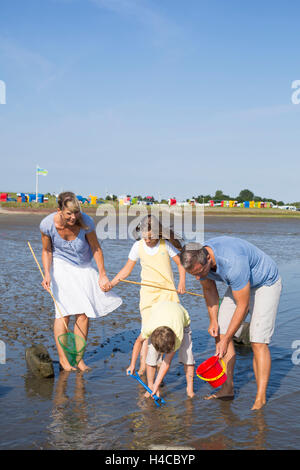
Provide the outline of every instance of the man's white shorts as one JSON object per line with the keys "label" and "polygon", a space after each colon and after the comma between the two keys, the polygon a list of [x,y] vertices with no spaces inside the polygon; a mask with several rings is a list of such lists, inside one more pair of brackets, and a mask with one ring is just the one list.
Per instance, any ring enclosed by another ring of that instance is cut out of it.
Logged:
{"label": "man's white shorts", "polygon": [[[264,343],[269,344],[274,331],[275,323],[279,302],[282,286],[281,277],[272,286],[264,286],[257,288],[252,288],[250,294],[249,312],[251,316],[250,327],[250,342],[259,343]],[[230,287],[228,287],[219,309],[218,318],[219,330],[220,334],[226,334],[229,325],[236,308],[236,304]],[[242,325],[237,331],[234,336],[238,338],[242,330]]]}

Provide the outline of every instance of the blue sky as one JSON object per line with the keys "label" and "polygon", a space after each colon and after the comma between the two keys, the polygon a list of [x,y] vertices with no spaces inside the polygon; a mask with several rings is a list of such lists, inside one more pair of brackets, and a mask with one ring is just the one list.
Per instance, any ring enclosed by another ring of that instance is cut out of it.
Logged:
{"label": "blue sky", "polygon": [[150,195],[183,199],[201,194],[213,194],[218,188],[233,196],[248,187],[257,195],[291,202],[300,200],[299,187],[300,160],[299,149],[300,106],[292,103],[292,81],[300,80],[299,33],[300,1],[179,0],[3,0],[0,12],[0,79],[6,83],[6,104],[0,104],[0,152],[1,158],[0,191],[35,191],[35,164],[49,170],[48,176],[39,178],[41,192],[71,190],[78,194],[103,196],[107,191],[115,194]]}

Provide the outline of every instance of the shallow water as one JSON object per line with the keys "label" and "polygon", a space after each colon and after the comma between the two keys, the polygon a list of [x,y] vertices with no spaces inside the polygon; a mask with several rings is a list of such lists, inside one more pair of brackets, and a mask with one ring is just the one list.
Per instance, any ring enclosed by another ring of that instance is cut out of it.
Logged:
{"label": "shallow water", "polygon": [[[279,266],[284,285],[274,335],[270,347],[273,360],[266,407],[257,413],[250,410],[255,397],[256,385],[252,368],[252,352],[247,346],[238,346],[235,378],[236,398],[232,402],[205,401],[201,398],[212,389],[195,376],[196,397],[192,400],[186,399],[184,370],[175,358],[161,391],[168,405],[157,409],[153,402],[143,398],[143,390],[136,381],[125,375],[125,370],[129,363],[131,349],[139,330],[138,287],[126,284],[117,287],[116,292],[123,297],[123,305],[105,318],[91,322],[86,361],[93,369],[87,374],[59,372],[55,361],[55,378],[42,380],[33,377],[26,369],[25,350],[34,341],[45,345],[56,362],[57,358],[52,331],[54,309],[51,298],[40,286],[40,276],[27,246],[29,239],[40,260],[41,246],[38,225],[42,217],[35,215],[0,215],[0,260],[1,266],[0,289],[0,339],[6,343],[7,364],[0,364],[0,449],[146,449],[156,444],[193,446],[198,449],[295,449],[300,447],[300,365],[292,364],[293,342],[300,339],[299,291],[300,273],[300,220],[215,217],[207,217],[205,223],[205,238],[226,234],[244,238],[260,247],[274,258]],[[194,355],[197,364],[214,353],[214,340],[207,334],[208,320],[203,299],[185,295],[181,301],[189,311],[192,321]],[[112,277],[126,261],[132,240],[105,240],[102,245],[108,274]],[[186,282],[188,290],[201,292],[198,282],[189,275]],[[136,267],[130,279],[139,281],[139,267]],[[219,284],[220,293],[224,292],[224,286]]]}

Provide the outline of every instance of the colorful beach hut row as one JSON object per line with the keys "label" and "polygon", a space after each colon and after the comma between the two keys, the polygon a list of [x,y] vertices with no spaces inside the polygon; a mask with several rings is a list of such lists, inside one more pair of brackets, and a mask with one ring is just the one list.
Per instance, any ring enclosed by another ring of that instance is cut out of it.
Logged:
{"label": "colorful beach hut row", "polygon": [[[12,201],[22,203],[26,203],[35,202],[36,200],[36,193],[17,193],[17,197],[15,198],[11,198],[8,193],[6,193],[2,192],[1,194],[0,192],[0,202],[7,202]],[[96,205],[99,201],[97,196],[89,195],[87,198],[80,195],[76,195],[77,198],[81,204],[89,204]],[[48,199],[44,194],[38,193],[37,198],[37,202],[39,203],[43,203],[48,201]]]}
{"label": "colorful beach hut row", "polygon": [[98,200],[98,196],[94,196],[90,194],[87,198],[80,195],[76,195],[76,196],[78,200],[81,204],[88,204],[95,205],[99,202]]}
{"label": "colorful beach hut row", "polygon": [[[274,205],[270,202],[256,201],[247,201],[239,203],[237,203],[239,202],[234,200],[231,200],[227,201],[221,201],[221,207],[230,207],[230,208],[234,207],[255,208],[270,208]],[[210,206],[213,207],[216,205],[215,201],[211,200],[210,202]]]}
{"label": "colorful beach hut row", "polygon": [[[10,201],[23,203],[30,202],[35,202],[36,200],[36,193],[28,193],[30,194],[24,193],[17,193],[17,198],[13,198],[9,197],[8,193],[0,193],[0,202],[10,202]],[[39,193],[37,196],[37,202],[42,203],[46,200],[45,196],[44,195]]]}
{"label": "colorful beach hut row", "polygon": [[146,200],[141,201],[136,197],[134,197],[122,195],[118,197],[118,201],[120,206],[125,206],[137,204],[148,205],[153,204],[153,200],[152,196],[148,196],[145,198]]}

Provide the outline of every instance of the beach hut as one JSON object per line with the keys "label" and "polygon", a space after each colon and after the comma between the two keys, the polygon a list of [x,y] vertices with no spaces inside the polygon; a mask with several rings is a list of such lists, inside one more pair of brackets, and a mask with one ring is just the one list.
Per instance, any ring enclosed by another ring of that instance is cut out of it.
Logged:
{"label": "beach hut", "polygon": [[127,196],[123,195],[119,195],[121,196],[118,196],[119,205],[123,206],[124,205],[128,205],[127,198]]}
{"label": "beach hut", "polygon": [[250,201],[245,201],[244,204],[245,209],[246,208],[250,208]]}
{"label": "beach hut", "polygon": [[27,202],[35,202],[36,198],[36,194],[35,193],[31,193],[27,196],[29,196],[29,201]]}
{"label": "beach hut", "polygon": [[255,202],[254,201],[250,201],[250,208],[254,208],[255,206]]}
{"label": "beach hut", "polygon": [[17,202],[23,203],[27,202],[27,197],[25,193],[18,193],[17,196]]}
{"label": "beach hut", "polygon": [[176,205],[177,201],[175,198],[170,198],[168,201],[169,205],[171,206]]}
{"label": "beach hut", "polygon": [[83,204],[85,199],[80,195],[76,195],[76,197],[79,202],[79,203]]}
{"label": "beach hut", "polygon": [[89,199],[90,204],[95,205],[97,204],[97,196],[93,196],[91,195],[90,194]]}
{"label": "beach hut", "polygon": [[210,203],[210,207],[214,207],[214,202],[215,201],[211,200],[208,202]]}
{"label": "beach hut", "polygon": [[5,202],[7,201],[8,193],[0,193],[0,202]]}

